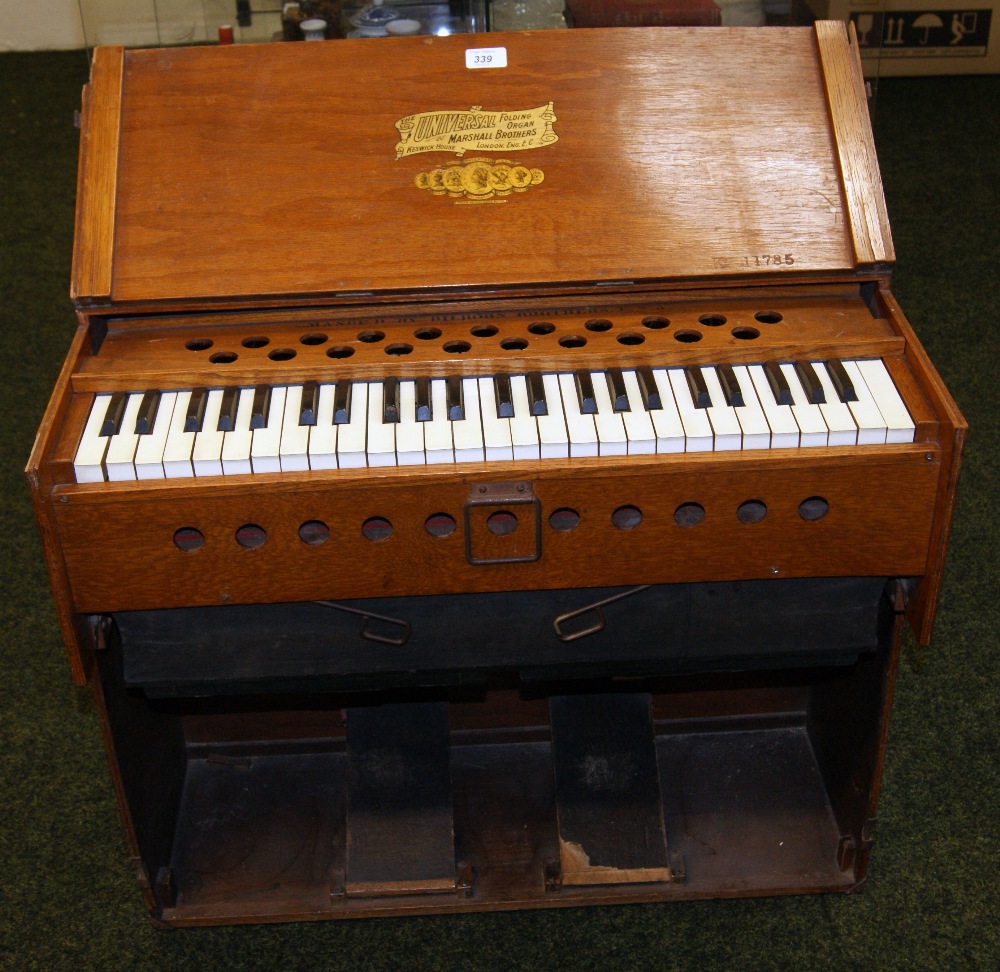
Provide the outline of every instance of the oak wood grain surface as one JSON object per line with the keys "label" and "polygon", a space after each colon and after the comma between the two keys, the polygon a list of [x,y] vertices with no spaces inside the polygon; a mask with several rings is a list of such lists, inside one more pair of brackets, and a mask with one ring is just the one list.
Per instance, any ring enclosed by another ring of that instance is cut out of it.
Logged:
{"label": "oak wood grain surface", "polygon": [[[856,261],[815,33],[810,29],[765,32],[677,29],[491,34],[491,45],[507,47],[505,69],[470,70],[464,65],[468,37],[389,39],[374,53],[364,42],[129,51],[125,57],[113,288],[114,301],[507,285],[682,278],[740,273],[757,276],[806,271],[853,272]],[[552,103],[556,142],[490,157],[542,171],[541,183],[481,201],[441,196],[417,187],[415,180],[457,156],[431,151],[396,159],[397,121],[417,113],[435,111],[514,114]]]}

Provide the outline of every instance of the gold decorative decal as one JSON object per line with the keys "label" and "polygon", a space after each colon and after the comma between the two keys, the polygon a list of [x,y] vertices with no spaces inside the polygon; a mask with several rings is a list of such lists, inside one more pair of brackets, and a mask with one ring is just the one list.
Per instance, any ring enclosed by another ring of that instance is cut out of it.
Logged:
{"label": "gold decorative decal", "polygon": [[505,160],[492,160],[484,158],[476,158],[463,162],[451,161],[444,166],[417,175],[414,181],[418,188],[425,189],[437,195],[448,195],[457,200],[465,198],[484,201],[496,196],[506,196],[514,192],[524,192],[531,186],[543,182],[544,175],[541,169],[528,167]]}
{"label": "gold decorative decal", "polygon": [[468,111],[439,111],[419,113],[399,119],[395,124],[401,139],[396,146],[396,160],[423,152],[436,151],[453,152],[460,157],[467,151],[513,151],[543,147],[559,140],[552,127],[556,119],[553,110],[553,102],[536,108],[520,111],[486,111],[475,105]]}

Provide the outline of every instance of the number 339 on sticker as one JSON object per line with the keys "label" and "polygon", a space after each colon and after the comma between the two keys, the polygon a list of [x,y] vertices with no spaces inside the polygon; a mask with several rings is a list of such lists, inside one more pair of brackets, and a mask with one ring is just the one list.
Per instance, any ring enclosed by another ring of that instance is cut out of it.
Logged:
{"label": "number 339 on sticker", "polygon": [[507,53],[504,47],[467,49],[465,53],[465,61],[467,69],[494,68],[505,68],[507,64]]}

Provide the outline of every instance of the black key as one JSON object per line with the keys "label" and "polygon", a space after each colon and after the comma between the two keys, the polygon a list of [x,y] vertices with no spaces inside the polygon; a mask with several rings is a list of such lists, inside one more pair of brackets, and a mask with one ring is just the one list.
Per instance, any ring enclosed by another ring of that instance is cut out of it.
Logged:
{"label": "black key", "polygon": [[597,404],[590,372],[582,369],[574,372],[574,377],[579,408],[582,414],[597,414]]}
{"label": "black key", "polygon": [[688,385],[694,406],[700,409],[712,407],[712,403],[705,379],[700,367],[692,366],[684,369]]}
{"label": "black key", "polygon": [[843,404],[859,400],[852,379],[839,359],[829,359],[826,363],[827,370],[838,396]]}
{"label": "black key", "polygon": [[333,424],[348,424],[350,421],[351,399],[351,391],[354,383],[346,381],[338,381],[335,386],[334,401]]}
{"label": "black key", "polygon": [[208,392],[204,387],[192,389],[185,418],[184,431],[188,433],[201,431],[203,426],[205,409],[207,404]]}
{"label": "black key", "polygon": [[397,424],[400,420],[400,385],[398,377],[390,377],[383,380],[383,424]]}
{"label": "black key", "polygon": [[303,386],[300,405],[300,411],[298,423],[301,426],[315,426],[317,422],[319,387],[316,381],[308,381]]}
{"label": "black key", "polygon": [[826,403],[824,390],[810,362],[803,360],[799,360],[794,363],[794,367],[810,404],[818,405]]}
{"label": "black key", "polygon": [[509,376],[505,374],[498,374],[493,378],[495,395],[497,418],[512,418],[514,415],[511,386]]}
{"label": "black key", "polygon": [[416,420],[421,422],[432,421],[433,417],[433,412],[430,385],[430,379],[427,377],[420,377],[415,380],[415,390]]}
{"label": "black key", "polygon": [[781,405],[793,405],[793,399],[786,379],[778,363],[774,362],[768,362],[763,365],[766,377],[776,404]]}
{"label": "black key", "polygon": [[630,405],[621,368],[610,368],[606,373],[607,382],[614,412],[630,412]]}
{"label": "black key", "polygon": [[648,366],[641,366],[635,370],[644,406],[647,411],[662,409],[662,401],[652,369]]}
{"label": "black key", "polygon": [[745,406],[743,395],[734,371],[731,365],[726,364],[717,366],[716,370],[727,406],[732,408]]}
{"label": "black key", "polygon": [[158,410],[160,399],[160,391],[152,390],[145,393],[141,402],[139,412],[136,420],[135,431],[137,435],[148,435],[152,430]]}
{"label": "black key", "polygon": [[266,428],[270,411],[271,393],[271,385],[258,385],[255,389],[253,399],[250,423],[250,430]]}
{"label": "black key", "polygon": [[223,432],[233,431],[235,427],[235,421],[239,398],[239,389],[235,387],[229,387],[224,390],[218,423],[217,430]]}
{"label": "black key", "polygon": [[451,375],[446,378],[446,396],[449,421],[460,421],[465,419],[463,386],[461,376]]}
{"label": "black key", "polygon": [[543,378],[540,372],[532,372],[527,374],[526,381],[531,416],[540,416],[549,415],[548,411],[544,388]]}
{"label": "black key", "polygon": [[117,435],[120,431],[128,393],[120,392],[115,392],[110,399],[101,428],[100,435],[105,437]]}

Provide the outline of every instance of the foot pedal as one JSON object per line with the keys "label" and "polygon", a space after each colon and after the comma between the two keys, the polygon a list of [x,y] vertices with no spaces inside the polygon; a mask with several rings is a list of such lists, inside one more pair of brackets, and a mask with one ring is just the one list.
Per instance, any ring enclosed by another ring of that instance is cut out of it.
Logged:
{"label": "foot pedal", "polygon": [[598,885],[671,881],[649,694],[602,694],[551,697],[550,708],[562,885]]}
{"label": "foot pedal", "polygon": [[447,703],[417,703],[347,709],[348,790],[347,795],[347,855],[345,889],[347,896],[379,896],[455,892],[457,888]]}

